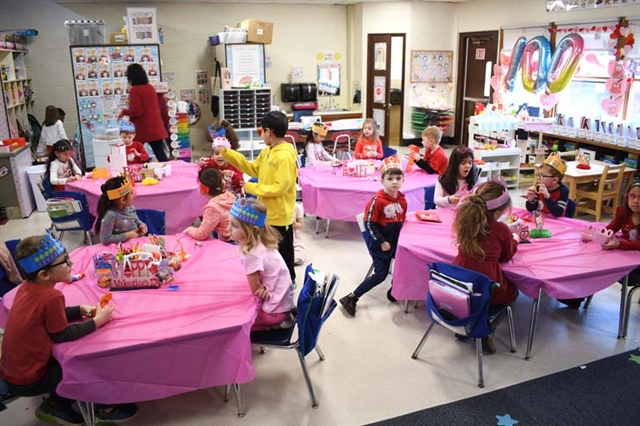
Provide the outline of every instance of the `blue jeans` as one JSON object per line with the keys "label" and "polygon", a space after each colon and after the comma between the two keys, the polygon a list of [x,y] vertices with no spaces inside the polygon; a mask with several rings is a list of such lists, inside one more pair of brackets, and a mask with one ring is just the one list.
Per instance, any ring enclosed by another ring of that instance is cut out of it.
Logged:
{"label": "blue jeans", "polygon": [[390,265],[393,258],[394,257],[395,247],[385,253],[379,248],[370,249],[370,253],[372,257],[374,266],[374,273],[360,284],[353,293],[359,298],[370,290],[384,281],[389,273]]}

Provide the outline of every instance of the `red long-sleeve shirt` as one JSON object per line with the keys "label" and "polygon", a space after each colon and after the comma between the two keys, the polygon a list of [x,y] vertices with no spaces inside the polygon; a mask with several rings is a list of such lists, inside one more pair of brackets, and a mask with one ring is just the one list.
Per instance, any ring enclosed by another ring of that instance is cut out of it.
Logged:
{"label": "red long-sleeve shirt", "polygon": [[619,206],[616,211],[614,218],[608,226],[607,224],[607,229],[610,229],[616,233],[621,230],[621,238],[618,238],[620,244],[619,248],[623,250],[640,250],[640,226],[632,224],[632,212],[627,206]]}
{"label": "red long-sleeve shirt", "polygon": [[129,97],[129,108],[122,110],[123,115],[129,116],[130,120],[135,126],[137,139],[143,142],[150,142],[167,138],[168,133],[164,123],[158,100],[158,95],[153,87],[149,84],[142,84],[131,87]]}

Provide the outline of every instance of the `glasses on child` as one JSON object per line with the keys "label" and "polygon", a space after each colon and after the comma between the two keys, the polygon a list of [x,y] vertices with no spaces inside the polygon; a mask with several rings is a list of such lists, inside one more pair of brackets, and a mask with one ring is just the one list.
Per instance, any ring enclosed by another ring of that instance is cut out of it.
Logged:
{"label": "glasses on child", "polygon": [[538,179],[551,178],[555,177],[554,176],[550,175],[544,175],[540,173],[539,173],[536,175]]}
{"label": "glasses on child", "polygon": [[69,255],[67,254],[63,260],[59,262],[55,263],[49,265],[42,269],[51,269],[61,265],[65,264],[70,267],[71,265],[71,261]]}

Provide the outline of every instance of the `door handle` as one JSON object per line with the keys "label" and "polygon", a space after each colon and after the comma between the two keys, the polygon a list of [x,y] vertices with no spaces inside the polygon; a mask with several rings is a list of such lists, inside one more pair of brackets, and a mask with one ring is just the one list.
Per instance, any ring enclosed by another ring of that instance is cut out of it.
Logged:
{"label": "door handle", "polygon": [[389,112],[390,110],[392,106],[392,105],[391,103],[387,103],[386,107]]}

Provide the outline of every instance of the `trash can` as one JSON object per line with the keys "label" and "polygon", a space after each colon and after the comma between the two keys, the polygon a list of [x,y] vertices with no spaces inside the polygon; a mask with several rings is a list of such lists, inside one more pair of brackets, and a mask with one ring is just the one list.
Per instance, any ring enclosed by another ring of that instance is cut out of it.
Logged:
{"label": "trash can", "polygon": [[29,167],[27,170],[28,177],[32,188],[38,211],[42,212],[46,212],[47,210],[46,202],[42,194],[38,185],[44,174],[46,169],[46,165],[42,164]]}

